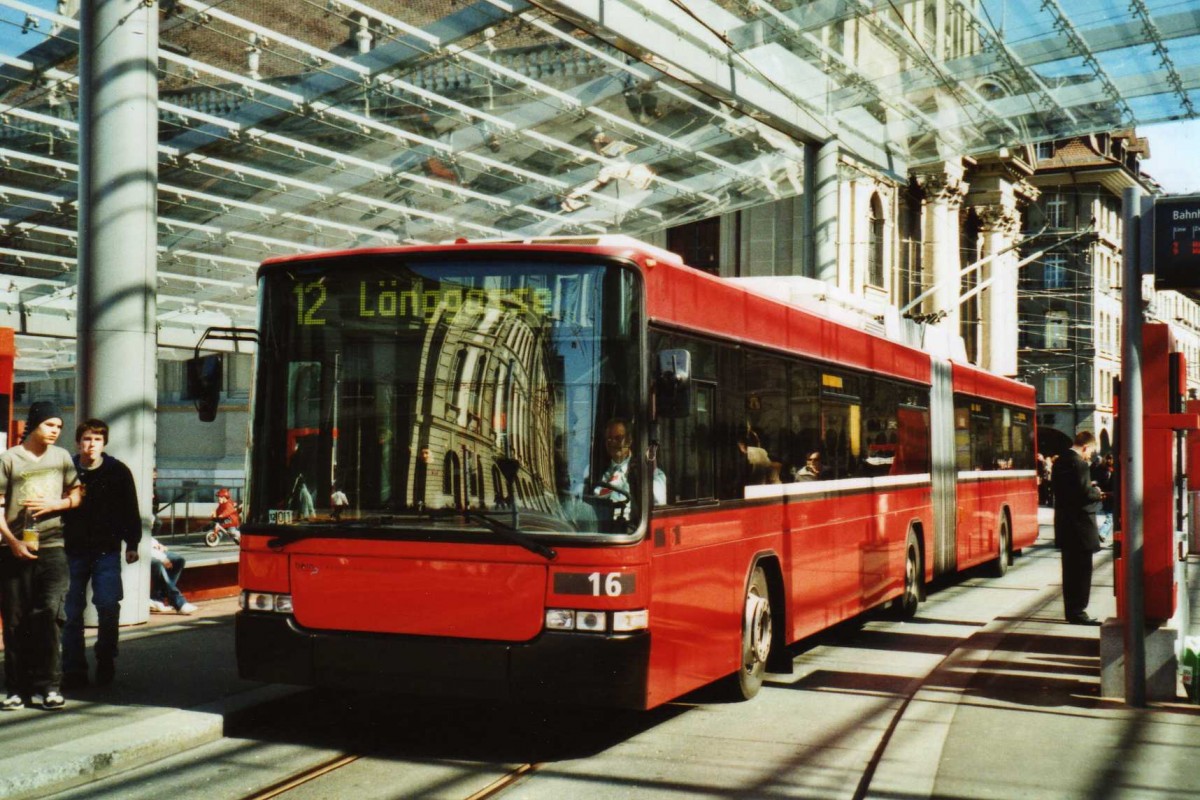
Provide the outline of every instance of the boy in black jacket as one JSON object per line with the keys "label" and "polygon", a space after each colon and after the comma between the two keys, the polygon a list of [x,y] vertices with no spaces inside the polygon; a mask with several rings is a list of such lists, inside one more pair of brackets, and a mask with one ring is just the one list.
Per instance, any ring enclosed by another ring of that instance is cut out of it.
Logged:
{"label": "boy in black jacket", "polygon": [[86,588],[90,579],[98,618],[98,633],[95,649],[97,663],[95,679],[98,686],[111,683],[115,675],[120,604],[123,597],[121,574],[121,545],[125,544],[125,562],[134,564],[139,558],[137,550],[142,533],[142,525],[133,477],[127,466],[104,451],[110,430],[102,419],[88,419],[76,428],[77,455],[73,459],[84,489],[82,505],[66,517],[65,544],[70,576],[70,583],[65,604],[66,621],[63,632],[63,658],[64,686],[77,687],[88,684],[88,667],[84,648],[83,617],[86,604]]}

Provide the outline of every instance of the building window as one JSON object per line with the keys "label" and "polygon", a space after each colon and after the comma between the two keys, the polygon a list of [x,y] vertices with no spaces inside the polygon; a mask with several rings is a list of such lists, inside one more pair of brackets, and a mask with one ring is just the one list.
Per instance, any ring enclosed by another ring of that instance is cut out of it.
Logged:
{"label": "building window", "polygon": [[1050,349],[1064,349],[1068,347],[1068,335],[1069,319],[1067,313],[1063,311],[1052,311],[1046,314],[1045,331],[1045,348]]}
{"label": "building window", "polygon": [[1044,288],[1049,289],[1060,289],[1066,287],[1066,255],[1061,253],[1046,254],[1043,260],[1043,268]]}
{"label": "building window", "polygon": [[720,258],[720,217],[713,217],[690,223],[667,229],[667,249],[679,254],[687,265],[715,275],[719,274]]}
{"label": "building window", "polygon": [[870,208],[868,254],[868,281],[871,286],[884,287],[884,269],[885,225],[883,206],[878,194],[871,197]]}
{"label": "building window", "polygon": [[1053,157],[1055,150],[1053,141],[1041,142],[1036,144],[1036,155],[1039,160],[1047,160]]}
{"label": "building window", "polygon": [[1045,213],[1045,221],[1048,227],[1058,229],[1067,228],[1067,199],[1061,194],[1054,194],[1048,196],[1044,205]]}
{"label": "building window", "polygon": [[1066,375],[1056,374],[1049,374],[1045,376],[1043,384],[1043,402],[1049,404],[1064,404],[1068,402],[1068,383]]}

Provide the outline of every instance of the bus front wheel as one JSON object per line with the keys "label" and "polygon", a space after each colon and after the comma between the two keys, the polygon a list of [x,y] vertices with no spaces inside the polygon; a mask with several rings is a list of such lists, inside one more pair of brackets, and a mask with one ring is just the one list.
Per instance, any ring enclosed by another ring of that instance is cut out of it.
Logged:
{"label": "bus front wheel", "polygon": [[737,675],[736,692],[741,699],[751,699],[758,693],[762,685],[773,640],[773,625],[766,574],[761,566],[756,566],[747,585],[742,622],[741,661]]}

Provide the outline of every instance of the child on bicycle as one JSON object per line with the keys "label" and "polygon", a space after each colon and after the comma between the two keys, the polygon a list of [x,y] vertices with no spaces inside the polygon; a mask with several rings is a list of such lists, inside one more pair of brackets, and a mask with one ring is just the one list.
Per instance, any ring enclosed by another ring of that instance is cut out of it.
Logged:
{"label": "child on bicycle", "polygon": [[217,506],[211,517],[236,539],[240,537],[240,517],[237,505],[232,501],[229,490],[225,488],[220,488],[217,493]]}

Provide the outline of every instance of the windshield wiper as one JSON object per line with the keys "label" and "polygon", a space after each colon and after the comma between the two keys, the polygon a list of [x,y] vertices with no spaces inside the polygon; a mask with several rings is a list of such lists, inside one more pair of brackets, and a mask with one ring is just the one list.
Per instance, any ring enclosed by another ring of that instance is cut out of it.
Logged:
{"label": "windshield wiper", "polygon": [[[394,517],[390,515],[382,515],[368,518],[316,524],[310,523],[301,528],[291,527],[284,531],[278,532],[266,543],[269,548],[276,549],[292,543],[306,539],[328,537],[331,530],[371,528],[376,528],[394,524]],[[252,529],[252,533],[259,532]]]}
{"label": "windshield wiper", "polygon": [[464,518],[468,520],[474,519],[483,523],[494,532],[514,543],[548,560],[556,559],[557,551],[531,538],[509,523],[491,515],[486,512],[469,509],[464,509],[463,514]]}
{"label": "windshield wiper", "polygon": [[[383,515],[369,518],[301,528],[294,528],[279,532],[267,542],[269,548],[276,549],[304,539],[327,537],[331,529],[360,528],[372,528],[396,524],[396,517],[392,515]],[[554,549],[534,540],[512,525],[485,512],[467,509],[460,513],[465,520],[477,520],[490,530],[503,538],[548,560],[554,560],[558,555]],[[427,513],[427,519],[433,519],[459,515],[458,510],[446,509],[436,513]],[[421,520],[421,515],[417,514],[416,521]]]}

